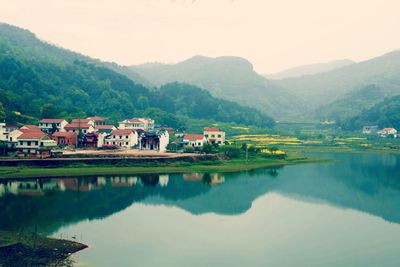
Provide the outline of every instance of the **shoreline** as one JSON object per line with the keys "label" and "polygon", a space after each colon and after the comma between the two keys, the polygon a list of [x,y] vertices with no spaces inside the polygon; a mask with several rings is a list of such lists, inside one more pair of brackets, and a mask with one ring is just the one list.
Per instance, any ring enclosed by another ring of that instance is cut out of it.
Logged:
{"label": "shoreline", "polygon": [[292,156],[287,159],[279,159],[257,158],[247,161],[243,159],[236,159],[216,161],[190,162],[178,162],[161,164],[156,162],[150,163],[148,165],[124,166],[115,166],[111,165],[107,166],[102,165],[59,167],[54,168],[48,167],[0,167],[0,179],[16,179],[40,177],[41,178],[63,177],[74,176],[111,175],[125,175],[159,173],[173,174],[179,173],[198,172],[202,173],[209,172],[233,172],[246,171],[263,168],[282,167],[280,166],[299,164],[310,163],[327,162],[331,159],[323,158],[311,158],[300,156]]}

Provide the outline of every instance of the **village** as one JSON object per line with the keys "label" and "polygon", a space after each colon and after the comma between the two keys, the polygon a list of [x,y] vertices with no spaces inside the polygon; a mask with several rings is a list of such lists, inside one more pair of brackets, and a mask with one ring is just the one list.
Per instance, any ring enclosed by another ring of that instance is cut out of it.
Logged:
{"label": "village", "polygon": [[126,119],[118,123],[118,127],[112,124],[108,124],[106,118],[96,116],[83,119],[79,118],[73,119],[69,122],[64,119],[45,118],[40,120],[38,125],[25,125],[21,127],[0,123],[0,141],[5,143],[6,155],[9,151],[21,158],[47,158],[60,155],[77,154],[81,155],[97,153],[105,153],[110,154],[123,152],[131,155],[154,154],[166,153],[169,149],[169,145],[173,142],[174,152],[178,150],[182,151],[186,148],[190,148],[192,152],[201,148],[206,144],[217,146],[221,146],[225,144],[225,133],[216,127],[204,128],[203,133],[175,133],[174,129],[166,127],[157,126],[152,118],[138,118]]}

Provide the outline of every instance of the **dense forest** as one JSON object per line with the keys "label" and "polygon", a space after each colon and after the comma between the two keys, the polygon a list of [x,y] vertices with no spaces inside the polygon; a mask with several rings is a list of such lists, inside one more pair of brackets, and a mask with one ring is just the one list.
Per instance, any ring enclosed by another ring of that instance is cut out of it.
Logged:
{"label": "dense forest", "polygon": [[33,123],[42,117],[60,117],[68,119],[75,117],[83,117],[95,115],[104,116],[115,122],[124,118],[138,116],[152,116],[158,123],[174,127],[182,127],[185,123],[185,118],[195,118],[265,127],[272,127],[274,122],[271,118],[254,109],[242,106],[236,103],[215,98],[206,91],[188,84],[172,83],[159,88],[151,87],[146,81],[133,71],[115,64],[101,62],[55,46],[40,41],[31,32],[0,23],[0,101],[4,107],[7,123]]}
{"label": "dense forest", "polygon": [[360,115],[344,120],[341,124],[344,129],[351,130],[361,130],[362,126],[369,125],[376,125],[382,128],[385,127],[393,127],[400,130],[400,96],[396,96],[394,97],[388,98],[381,102],[375,105],[371,108],[363,111]]}

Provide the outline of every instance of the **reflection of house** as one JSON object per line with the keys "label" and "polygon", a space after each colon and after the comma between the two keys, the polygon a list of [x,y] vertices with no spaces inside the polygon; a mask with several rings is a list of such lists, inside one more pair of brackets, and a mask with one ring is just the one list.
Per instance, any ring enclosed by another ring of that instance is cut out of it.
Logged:
{"label": "reflection of house", "polygon": [[138,141],[138,136],[136,131],[128,129],[124,129],[124,130],[113,130],[109,136],[105,138],[105,142],[103,142],[107,145],[114,145],[122,147],[126,147],[129,148],[134,146],[137,145]]}
{"label": "reflection of house", "polygon": [[104,125],[106,124],[104,123],[106,123],[104,118],[102,117],[95,116],[93,117],[89,117],[86,119],[94,122],[94,125],[97,129],[97,126]]}
{"label": "reflection of house", "polygon": [[183,179],[186,181],[202,181],[203,177],[203,173],[189,173],[187,174],[183,174]]}
{"label": "reflection of house", "polygon": [[39,123],[39,129],[47,133],[52,133],[62,131],[64,131],[64,127],[69,123],[66,120],[62,119],[41,119]]}
{"label": "reflection of house", "polygon": [[185,134],[182,140],[185,146],[196,147],[202,147],[206,141],[205,136],[202,134]]}
{"label": "reflection of house", "polygon": [[134,185],[137,183],[138,179],[137,177],[122,177],[117,176],[109,178],[111,179],[111,185],[114,187],[129,187]]}
{"label": "reflection of house", "polygon": [[169,135],[167,131],[161,130],[162,131],[152,132],[154,131],[147,132],[143,132],[139,137],[139,149],[144,150],[163,152],[165,152],[167,147],[169,143]]}
{"label": "reflection of house", "polygon": [[70,123],[72,124],[68,124],[63,128],[68,132],[78,133],[81,132],[84,134],[92,132],[94,132],[94,127],[90,124],[80,124]]}
{"label": "reflection of house", "polygon": [[22,155],[26,155],[43,158],[44,157],[49,157],[51,154],[51,150],[55,148],[58,144],[53,140],[51,140],[49,136],[41,131],[25,131],[18,137],[18,141],[17,146],[18,154]]}
{"label": "reflection of house", "polygon": [[57,132],[52,135],[52,139],[57,142],[57,145],[62,146],[76,146],[77,144],[77,134],[72,132]]}
{"label": "reflection of house", "polygon": [[150,131],[154,130],[154,120],[147,118],[135,118],[131,119],[127,119],[119,123],[119,129],[126,129],[137,130]]}
{"label": "reflection of house", "polygon": [[47,180],[35,179],[37,180],[19,181],[12,181],[4,185],[4,194],[9,193],[17,195],[21,195],[38,196],[44,195],[44,192],[52,190],[58,189],[58,185],[56,181],[52,179],[48,180]]}
{"label": "reflection of house", "polygon": [[215,127],[211,128],[205,128],[204,131],[204,135],[206,139],[209,144],[213,144],[224,145],[225,143],[225,132],[222,131],[218,128]]}
{"label": "reflection of house", "polygon": [[167,175],[160,175],[159,178],[159,185],[162,187],[164,187],[168,185],[169,179],[169,175],[165,174]]}
{"label": "reflection of house", "polygon": [[364,126],[362,132],[364,134],[376,134],[378,131],[378,126]]}

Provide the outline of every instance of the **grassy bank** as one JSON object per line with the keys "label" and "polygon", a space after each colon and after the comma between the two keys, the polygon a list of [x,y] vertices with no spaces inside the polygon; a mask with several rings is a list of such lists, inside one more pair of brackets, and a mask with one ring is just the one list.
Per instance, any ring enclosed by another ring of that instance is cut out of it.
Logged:
{"label": "grassy bank", "polygon": [[79,165],[68,167],[54,168],[32,167],[0,167],[0,178],[17,178],[40,177],[86,176],[91,175],[123,175],[147,173],[175,173],[198,172],[233,172],[250,170],[254,169],[279,166],[304,163],[328,161],[326,159],[312,158],[308,158],[298,155],[291,155],[285,159],[279,159],[259,157],[251,158],[247,161],[243,158],[220,161],[206,161],[193,163],[185,162],[163,163],[149,163],[144,165],[126,166],[89,166]]}

